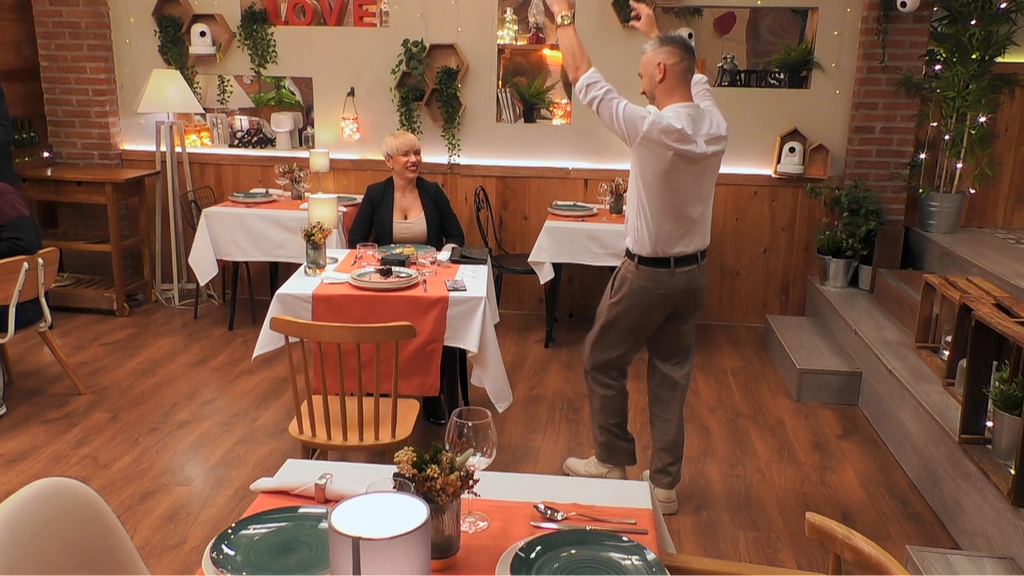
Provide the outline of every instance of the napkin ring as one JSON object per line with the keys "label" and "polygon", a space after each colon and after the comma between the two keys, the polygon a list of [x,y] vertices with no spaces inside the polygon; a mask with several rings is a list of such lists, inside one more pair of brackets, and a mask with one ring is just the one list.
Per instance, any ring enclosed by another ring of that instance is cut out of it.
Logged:
{"label": "napkin ring", "polygon": [[328,483],[333,480],[333,474],[331,473],[325,472],[318,477],[314,484],[315,501],[322,504],[327,502],[326,492]]}

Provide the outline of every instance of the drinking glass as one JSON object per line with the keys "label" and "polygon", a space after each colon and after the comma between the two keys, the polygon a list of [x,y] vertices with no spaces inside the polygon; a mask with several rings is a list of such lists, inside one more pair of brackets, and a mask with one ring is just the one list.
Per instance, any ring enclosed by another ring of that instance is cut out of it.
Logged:
{"label": "drinking glass", "polygon": [[279,186],[282,191],[290,181],[290,177],[291,167],[287,165],[274,165],[274,180]]}
{"label": "drinking glass", "polygon": [[377,253],[378,247],[376,243],[359,243],[356,248],[356,261],[359,265],[359,267],[368,267],[373,265],[376,263],[371,261],[372,259],[376,259],[378,255]]}
{"label": "drinking glass", "polygon": [[421,275],[429,277],[437,274],[437,251],[433,248],[424,249],[418,250],[416,255],[417,267]]}
{"label": "drinking glass", "polygon": [[364,493],[379,492],[393,492],[414,493],[414,487],[411,482],[402,478],[384,478],[374,481],[367,485]]}
{"label": "drinking glass", "polygon": [[[614,193],[614,185],[609,182],[601,182],[598,188],[597,199],[603,206],[607,210]],[[610,221],[607,214],[603,217],[603,221]]]}
{"label": "drinking glass", "polygon": [[[453,412],[446,430],[445,438],[446,450],[457,457],[468,451],[472,451],[466,466],[476,472],[484,469],[495,459],[497,447],[497,437],[495,425],[490,411],[480,407],[460,407]],[[461,530],[468,533],[473,533],[485,530],[490,524],[490,519],[482,512],[474,512],[472,508],[473,494],[469,493],[465,514],[461,520]]]}
{"label": "drinking glass", "polygon": [[306,191],[310,190],[311,184],[311,176],[309,171],[300,169],[292,174],[290,181],[294,192],[298,192],[298,196],[304,197]]}

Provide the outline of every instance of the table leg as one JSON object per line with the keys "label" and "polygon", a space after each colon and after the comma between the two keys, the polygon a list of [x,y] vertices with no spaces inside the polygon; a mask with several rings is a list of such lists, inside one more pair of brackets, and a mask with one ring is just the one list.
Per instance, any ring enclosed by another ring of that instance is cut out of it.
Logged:
{"label": "table leg", "polygon": [[116,198],[112,184],[108,183],[105,186],[107,205],[108,233],[110,238],[111,255],[115,297],[114,310],[117,316],[127,316],[129,311],[126,301],[124,272],[123,266],[118,212]]}
{"label": "table leg", "polygon": [[459,381],[463,404],[466,406],[470,406],[469,388],[470,384],[468,373],[468,354],[466,350],[462,349],[458,349],[459,375]]}
{"label": "table leg", "polygon": [[441,387],[446,411],[449,417],[459,405],[459,385],[458,350],[447,346],[442,349],[442,378]]}
{"label": "table leg", "polygon": [[562,264],[553,264],[554,276],[545,286],[545,312],[546,322],[544,348],[548,349],[553,339],[553,330],[556,319],[556,314],[560,285]]}
{"label": "table leg", "polygon": [[138,200],[139,220],[139,228],[138,232],[143,240],[143,244],[141,249],[143,264],[146,294],[143,300],[150,303],[155,301],[155,292],[153,278],[153,267],[151,249],[152,244],[150,240],[149,231],[149,227],[148,196],[144,182],[141,181],[137,183],[139,190]]}
{"label": "table leg", "polygon": [[237,300],[239,269],[239,262],[231,262],[231,298],[229,316],[228,332],[233,331],[235,319]]}
{"label": "table leg", "polygon": [[274,296],[279,285],[279,263],[275,262],[268,262],[269,271],[270,291],[271,299]]}

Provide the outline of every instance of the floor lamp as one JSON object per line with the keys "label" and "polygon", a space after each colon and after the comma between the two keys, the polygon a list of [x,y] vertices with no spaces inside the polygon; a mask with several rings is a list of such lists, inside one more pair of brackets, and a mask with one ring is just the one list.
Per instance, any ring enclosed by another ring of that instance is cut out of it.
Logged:
{"label": "floor lamp", "polygon": [[[187,278],[182,217],[179,202],[181,188],[178,167],[179,152],[183,165],[185,190],[192,190],[191,174],[185,142],[184,123],[172,119],[172,114],[201,114],[205,112],[186,81],[178,71],[173,69],[153,69],[142,94],[137,110],[139,114],[166,114],[169,119],[157,121],[155,129],[155,166],[160,173],[156,194],[156,245],[155,276],[157,296],[165,306],[184,307],[181,291]],[[162,231],[163,221],[161,196],[166,192],[166,203],[169,221],[172,269],[172,284],[164,283],[162,262],[163,252]]]}

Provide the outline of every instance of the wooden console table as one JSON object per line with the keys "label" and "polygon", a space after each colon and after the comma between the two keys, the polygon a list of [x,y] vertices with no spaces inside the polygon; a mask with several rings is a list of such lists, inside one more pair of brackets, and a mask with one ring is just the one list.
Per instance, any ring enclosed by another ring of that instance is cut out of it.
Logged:
{"label": "wooden console table", "polygon": [[[153,300],[153,273],[148,240],[148,217],[146,179],[157,176],[159,172],[154,170],[126,169],[112,167],[57,165],[46,168],[27,168],[18,172],[24,183],[20,191],[26,199],[35,204],[42,202],[80,204],[105,205],[107,217],[107,237],[98,239],[73,231],[63,231],[59,236],[42,238],[44,246],[71,251],[106,252],[111,256],[112,277],[76,274],[71,276],[72,284],[52,288],[49,293],[51,303],[56,306],[76,308],[109,310],[122,317],[129,315],[127,295],[138,293],[146,303]],[[119,201],[136,199],[138,203],[138,222],[134,231],[122,237],[118,207]],[[126,278],[122,256],[123,250],[137,247],[141,251],[143,264],[143,277]]]}

